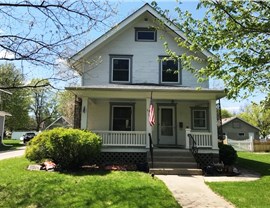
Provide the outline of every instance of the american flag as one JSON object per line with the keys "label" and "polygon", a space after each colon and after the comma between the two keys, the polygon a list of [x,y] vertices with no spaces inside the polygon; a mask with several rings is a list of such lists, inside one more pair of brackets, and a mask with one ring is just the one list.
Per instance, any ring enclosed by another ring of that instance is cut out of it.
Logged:
{"label": "american flag", "polygon": [[155,124],[155,119],[154,106],[152,102],[152,101],[151,99],[149,110],[149,115],[148,119],[150,124],[150,126],[154,126]]}

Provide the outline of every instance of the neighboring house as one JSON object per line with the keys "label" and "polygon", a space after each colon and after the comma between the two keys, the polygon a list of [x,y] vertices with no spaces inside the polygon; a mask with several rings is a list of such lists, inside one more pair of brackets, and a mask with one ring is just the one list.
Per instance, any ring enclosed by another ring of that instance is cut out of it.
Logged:
{"label": "neighboring house", "polygon": [[65,117],[63,116],[61,116],[58,118],[44,129],[47,130],[59,127],[69,128],[73,127],[72,123]]}
{"label": "neighboring house", "polygon": [[5,118],[6,116],[10,116],[12,115],[8,113],[3,111],[0,111],[0,140],[2,138],[3,139],[4,138],[5,124]]}
{"label": "neighboring house", "polygon": [[[67,89],[76,94],[82,101],[81,105],[80,128],[93,131],[101,135],[103,140],[103,156],[120,161],[132,161],[127,158],[142,162],[146,160],[146,156],[150,147],[150,141],[148,134],[152,135],[154,152],[163,147],[163,152],[167,151],[169,157],[174,158],[175,147],[184,150],[190,148],[191,142],[188,133],[193,136],[201,153],[209,154],[218,153],[218,146],[216,101],[225,96],[224,90],[209,89],[209,82],[198,83],[196,77],[190,72],[183,68],[180,61],[168,59],[163,60],[167,55],[164,48],[164,42],[167,42],[169,47],[179,55],[188,52],[185,48],[178,47],[174,39],[179,38],[186,39],[180,30],[174,25],[168,22],[153,8],[148,3],[140,8],[98,39],[70,58],[70,63],[73,69],[81,74],[81,87],[68,87]],[[151,126],[148,121],[149,109],[151,102],[154,108],[155,125]],[[164,30],[156,30],[157,26],[160,26],[157,20],[165,21]],[[195,67],[200,68],[205,66],[206,62],[193,62]],[[212,56],[211,52],[206,51],[200,54],[201,58]]]}
{"label": "neighboring house", "polygon": [[[1,142],[4,137],[5,125],[5,117],[7,116],[11,116],[11,114],[3,111],[0,111],[0,140]],[[12,93],[8,91],[4,90],[1,90],[0,88],[0,107],[1,105],[1,93],[5,93],[11,95]]]}
{"label": "neighboring house", "polygon": [[231,140],[238,140],[259,139],[259,133],[260,129],[241,119],[242,118],[234,117],[230,117],[232,118],[228,118],[222,119],[222,124],[223,134],[226,135],[227,138]]}

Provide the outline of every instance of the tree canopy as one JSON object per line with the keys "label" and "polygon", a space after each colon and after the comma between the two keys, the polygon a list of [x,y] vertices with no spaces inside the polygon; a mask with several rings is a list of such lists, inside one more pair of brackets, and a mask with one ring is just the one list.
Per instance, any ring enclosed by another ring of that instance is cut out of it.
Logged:
{"label": "tree canopy", "polygon": [[34,113],[34,118],[36,126],[35,127],[36,131],[38,131],[48,125],[59,116],[57,109],[58,103],[57,105],[56,94],[51,88],[48,80],[44,80],[34,79],[30,82],[34,83],[39,82],[46,87],[42,87],[36,88],[31,90],[31,95],[30,112]]}
{"label": "tree canopy", "polygon": [[[203,0],[198,4],[198,8],[205,8],[206,12],[203,18],[199,20],[192,17],[191,13],[181,11],[181,4],[176,10],[180,17],[171,21],[183,31],[187,38],[187,41],[180,38],[176,40],[179,46],[187,48],[194,52],[192,55],[184,54],[181,56],[182,62],[186,68],[193,70],[189,63],[194,60],[198,61],[203,59],[197,55],[204,50],[208,50],[213,53],[213,57],[203,58],[208,61],[207,67],[195,71],[197,76],[201,78],[205,76],[222,79],[227,90],[229,98],[235,98],[239,96],[240,92],[244,92],[243,96],[247,95],[257,90],[264,92],[270,90],[270,1],[230,1],[208,0]],[[167,16],[167,11],[161,11],[157,6],[157,4],[153,4],[163,15]],[[175,54],[167,48],[168,53],[173,56]]]}
{"label": "tree canopy", "polygon": [[2,93],[0,97],[0,110],[2,110],[10,113],[13,116],[8,116],[6,120],[6,125],[5,123],[6,128],[12,131],[15,130],[27,129],[29,126],[29,117],[28,113],[29,107],[30,102],[29,93],[26,89],[14,89],[14,88],[23,84],[24,78],[19,70],[12,64],[2,64],[0,67],[0,86],[3,85],[11,87],[10,91],[12,95]]}
{"label": "tree canopy", "polygon": [[259,128],[260,128],[260,134],[264,137],[269,134],[270,134],[270,109],[265,109],[263,105],[262,104],[252,103],[245,108],[243,112],[238,115],[241,118],[245,120],[249,123]]}

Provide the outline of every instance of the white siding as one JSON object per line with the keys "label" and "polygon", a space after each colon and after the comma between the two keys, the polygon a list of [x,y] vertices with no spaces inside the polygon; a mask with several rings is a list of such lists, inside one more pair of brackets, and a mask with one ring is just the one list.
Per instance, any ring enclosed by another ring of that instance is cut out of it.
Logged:
{"label": "white siding", "polygon": [[[110,118],[111,118],[110,114],[110,101],[108,100],[96,100],[94,104],[93,103],[89,103],[88,124],[88,129],[93,130],[110,130]],[[146,127],[145,101],[136,101],[134,106],[135,116],[134,121],[135,119],[135,131],[145,131]],[[134,103],[134,101],[120,100],[113,100],[111,102],[116,103],[121,103],[125,104]]]}
{"label": "white siding", "polygon": [[[152,24],[149,20],[148,22],[142,21],[141,21],[129,26],[110,42],[103,46],[88,58],[86,63],[84,67],[85,72],[82,79],[82,85],[86,86],[89,85],[101,85],[108,84],[110,80],[110,63],[109,65],[110,59],[109,54],[129,55],[133,55],[132,78],[132,83],[152,83],[159,84],[159,66],[158,57],[161,55],[166,55],[165,50],[163,45],[165,41],[168,43],[169,47],[179,55],[181,55],[184,51],[184,49],[179,48],[175,42],[172,36],[167,33],[159,31],[157,33],[157,42],[135,42],[135,27],[148,27]],[[183,69],[182,74],[182,85],[185,86],[195,87],[199,86],[208,88],[208,82],[198,84],[196,78],[189,72]],[[201,67],[204,65],[201,63],[196,63],[197,67]],[[164,35],[164,40],[159,38]]]}
{"label": "white siding", "polygon": [[109,125],[110,123],[109,118],[110,112],[109,105],[109,101],[103,100],[96,100],[95,103],[89,103],[88,112],[88,129],[93,130],[109,130]]}

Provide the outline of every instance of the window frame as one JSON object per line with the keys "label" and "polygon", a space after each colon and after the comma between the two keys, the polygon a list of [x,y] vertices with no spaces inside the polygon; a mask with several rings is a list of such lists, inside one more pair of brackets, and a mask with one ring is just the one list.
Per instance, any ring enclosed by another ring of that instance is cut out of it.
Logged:
{"label": "window frame", "polygon": [[[200,108],[194,107],[196,108],[191,108],[191,124],[193,125],[191,125],[193,130],[209,130],[209,108]],[[194,113],[196,111],[204,111],[205,113],[205,119],[204,117],[205,122],[205,126],[203,127],[199,127],[195,126],[195,124],[194,120],[195,122],[194,118],[195,120]]]}
{"label": "window frame", "polygon": [[[135,41],[138,42],[157,42],[157,30],[153,28],[148,28],[139,27],[135,28]],[[138,33],[140,32],[153,32],[154,34],[153,40],[151,39],[139,39],[138,37]]]}
{"label": "window frame", "polygon": [[[123,107],[125,108],[130,107],[131,109],[131,127],[130,131],[134,131],[135,127],[135,103],[110,103],[110,130],[113,131],[122,131],[120,130],[113,130],[114,118],[114,108],[117,107]],[[130,130],[126,130],[124,131],[128,131]]]}
{"label": "window frame", "polygon": [[[159,56],[159,73],[160,81],[159,79],[160,84],[164,84],[171,85],[180,84],[181,86],[182,80],[181,81],[182,78],[181,62],[180,60],[176,60],[172,59],[167,56]],[[163,62],[166,61],[177,61],[178,69],[177,68],[178,74],[177,72],[178,77],[178,81],[176,82],[163,81]],[[168,59],[166,60],[163,59]]]}
{"label": "window frame", "polygon": [[[110,71],[109,75],[110,79],[109,82],[112,83],[132,83],[132,61],[133,55],[118,55],[110,54]],[[129,60],[128,76],[128,80],[127,81],[123,81],[115,80],[113,78],[114,66],[113,61],[115,60]]]}

